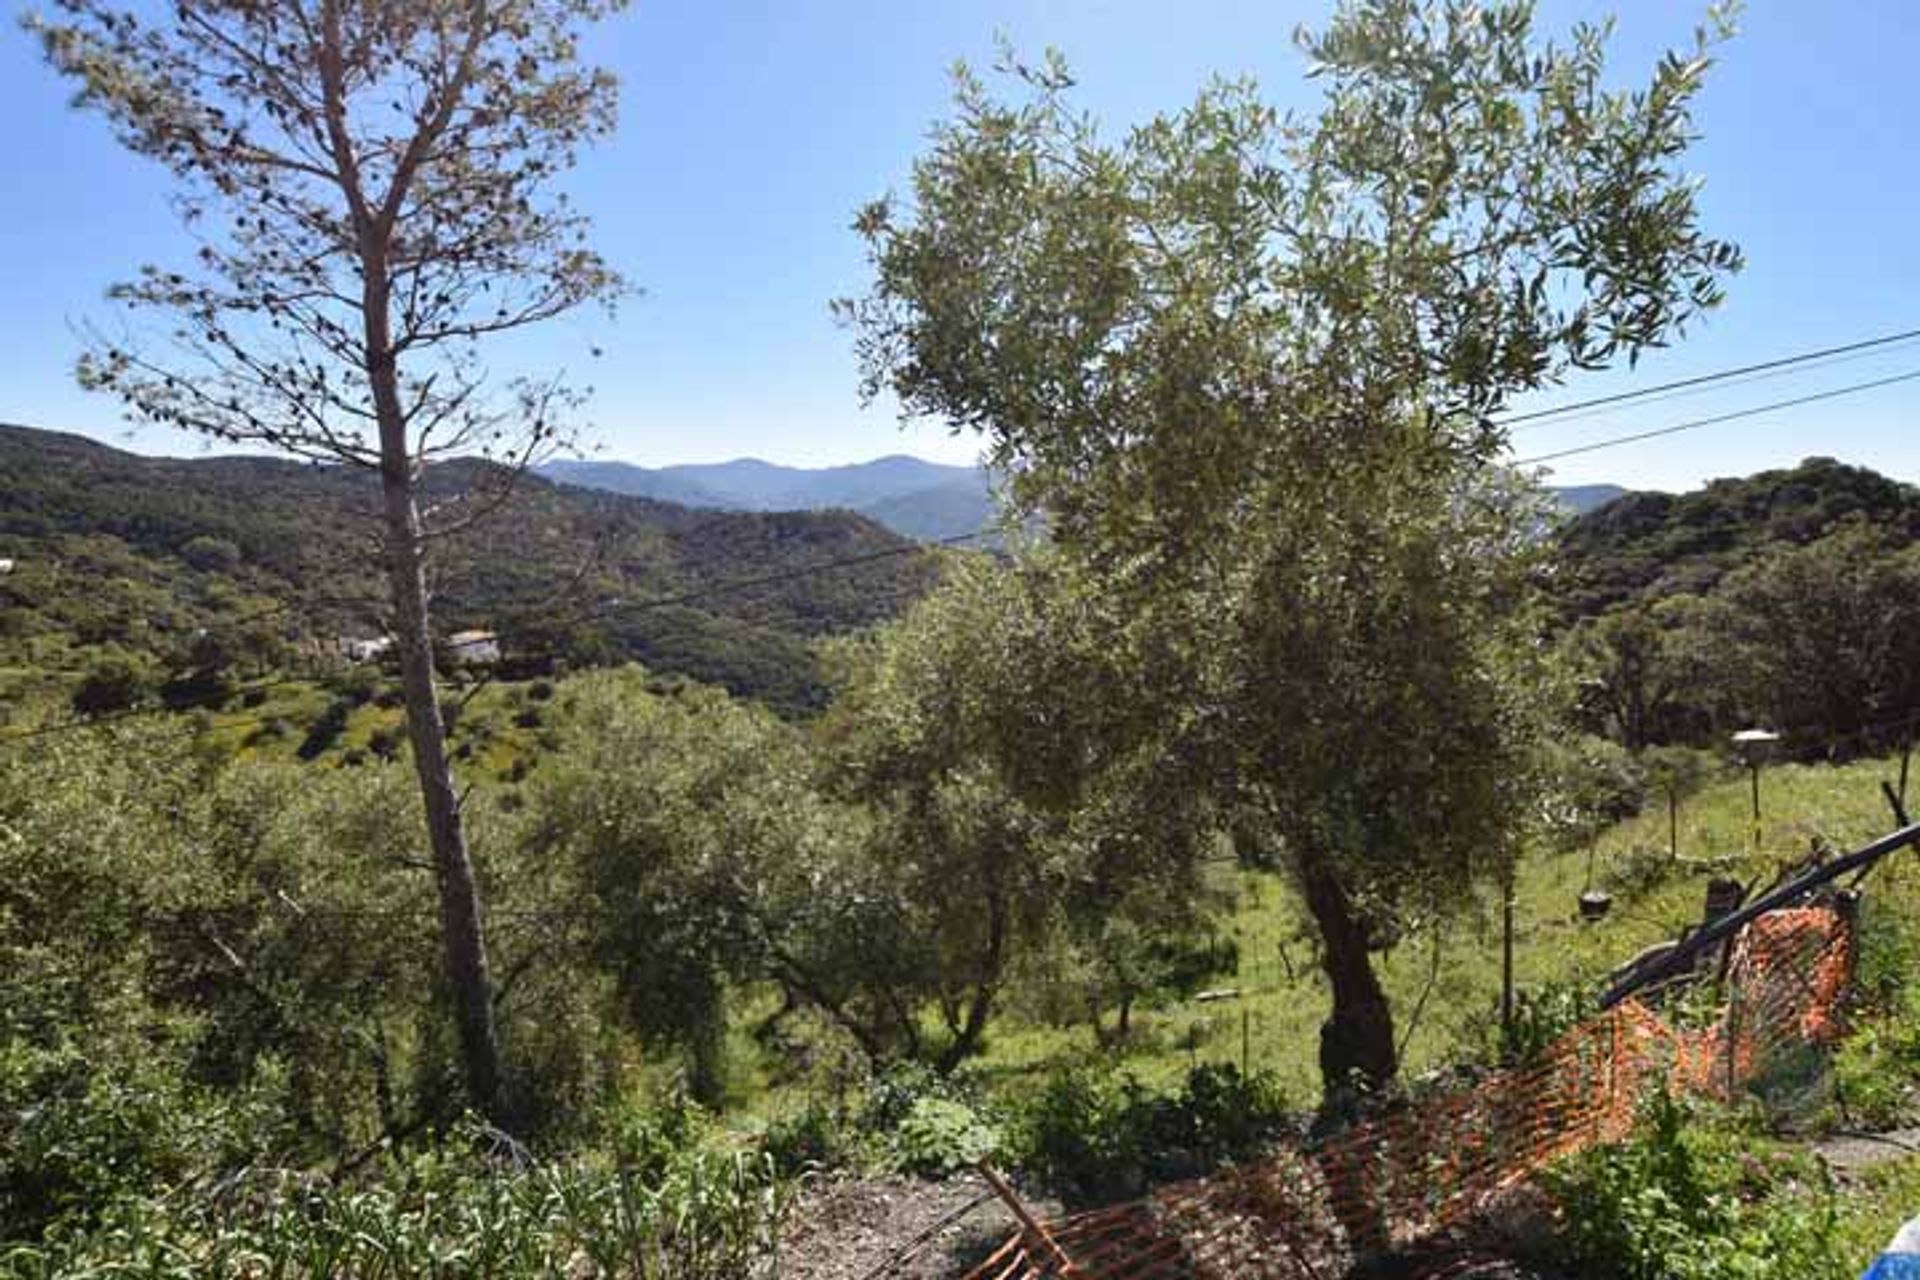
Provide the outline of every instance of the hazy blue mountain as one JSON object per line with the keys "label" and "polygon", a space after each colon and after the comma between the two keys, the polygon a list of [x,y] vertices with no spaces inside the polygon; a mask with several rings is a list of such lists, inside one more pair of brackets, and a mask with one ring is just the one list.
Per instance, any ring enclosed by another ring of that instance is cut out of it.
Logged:
{"label": "hazy blue mountain", "polygon": [[983,480],[972,475],[877,501],[860,508],[860,513],[900,535],[928,541],[952,539],[986,528],[993,522],[997,513],[995,499]]}
{"label": "hazy blue mountain", "polygon": [[620,462],[555,461],[540,468],[546,478],[563,483],[703,507],[748,511],[847,509],[865,514],[897,533],[924,539],[948,538],[982,528],[993,520],[994,508],[988,473],[982,468],[935,463],[905,455],[892,455],[862,463],[823,468],[786,467],[756,459],[650,468]]}
{"label": "hazy blue mountain", "polygon": [[1604,484],[1560,487],[1550,490],[1572,515],[1583,515],[1627,494],[1629,490],[1617,485]]}
{"label": "hazy blue mountain", "polygon": [[[541,474],[556,482],[698,507],[740,511],[773,511],[839,509],[855,510],[900,535],[929,541],[953,538],[987,528],[997,514],[989,474],[984,468],[939,464],[905,455],[891,455],[867,462],[816,469],[789,467],[749,458],[714,464],[688,464],[649,468],[621,462],[559,460],[542,466]],[[1615,485],[1585,485],[1552,490],[1574,516],[1585,514],[1629,492]]]}
{"label": "hazy blue mountain", "polygon": [[732,504],[688,479],[665,472],[636,467],[626,463],[579,460],[558,460],[543,465],[538,470],[544,478],[559,483],[701,508],[730,508]]}

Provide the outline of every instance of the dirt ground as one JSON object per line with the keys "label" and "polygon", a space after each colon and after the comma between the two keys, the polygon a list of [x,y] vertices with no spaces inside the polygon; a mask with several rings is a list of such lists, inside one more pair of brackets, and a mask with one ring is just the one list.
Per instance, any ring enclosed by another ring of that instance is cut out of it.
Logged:
{"label": "dirt ground", "polygon": [[1824,1159],[1836,1178],[1843,1183],[1856,1179],[1873,1166],[1891,1160],[1920,1153],[1920,1128],[1907,1128],[1875,1134],[1844,1133],[1823,1139],[1813,1144],[1811,1149]]}
{"label": "dirt ground", "polygon": [[[941,1183],[901,1177],[827,1177],[807,1189],[793,1212],[783,1245],[780,1276],[787,1280],[950,1280],[987,1255],[1016,1229],[1016,1221],[976,1174],[966,1174]],[[1060,1215],[1060,1204],[1038,1197],[1027,1202],[1031,1211],[1045,1220]]]}
{"label": "dirt ground", "polygon": [[[901,1177],[828,1177],[809,1187],[794,1210],[783,1244],[780,1276],[793,1280],[954,1280],[1014,1232],[1016,1221],[977,1175],[967,1174],[941,1183]],[[1507,1245],[1522,1238],[1539,1238],[1546,1206],[1524,1191],[1464,1236],[1434,1241],[1415,1251],[1379,1261],[1367,1280],[1416,1276],[1428,1280],[1547,1280],[1545,1273],[1506,1260]],[[1872,1135],[1838,1135],[1810,1144],[1843,1183],[1857,1179],[1876,1164],[1920,1152],[1920,1127]],[[1044,1221],[1061,1213],[1058,1203],[1037,1196],[1026,1203]]]}

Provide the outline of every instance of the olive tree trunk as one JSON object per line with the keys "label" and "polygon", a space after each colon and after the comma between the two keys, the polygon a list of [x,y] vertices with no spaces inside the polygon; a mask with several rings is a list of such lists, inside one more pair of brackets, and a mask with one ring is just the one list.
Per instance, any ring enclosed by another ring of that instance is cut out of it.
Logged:
{"label": "olive tree trunk", "polygon": [[1322,940],[1322,965],[1332,990],[1332,1011],[1321,1031],[1320,1061],[1326,1105],[1332,1109],[1357,1090],[1371,1090],[1391,1082],[1398,1068],[1390,1006],[1372,965],[1365,925],[1357,916],[1347,893],[1322,855],[1308,858],[1300,871],[1304,895]]}

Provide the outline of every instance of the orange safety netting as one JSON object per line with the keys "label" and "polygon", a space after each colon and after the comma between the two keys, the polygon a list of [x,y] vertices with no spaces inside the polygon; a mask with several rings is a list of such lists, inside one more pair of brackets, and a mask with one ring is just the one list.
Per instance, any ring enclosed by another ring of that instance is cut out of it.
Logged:
{"label": "orange safety netting", "polygon": [[1627,1136],[1641,1101],[1660,1088],[1722,1098],[1791,1088],[1819,1072],[1818,1055],[1838,1034],[1839,1003],[1852,965],[1852,931],[1843,913],[1821,906],[1777,910],[1754,920],[1733,942],[1723,1000],[1703,1027],[1678,1027],[1637,1000],[1628,1000],[1564,1033],[1531,1066],[1489,1072],[1474,1082],[1387,1105],[1331,1136],[1204,1178],[1163,1187],[1144,1200],[1072,1216],[1011,1238],[966,1280],[1315,1280],[1342,1273],[1352,1261],[1408,1245],[1472,1218],[1555,1159]]}

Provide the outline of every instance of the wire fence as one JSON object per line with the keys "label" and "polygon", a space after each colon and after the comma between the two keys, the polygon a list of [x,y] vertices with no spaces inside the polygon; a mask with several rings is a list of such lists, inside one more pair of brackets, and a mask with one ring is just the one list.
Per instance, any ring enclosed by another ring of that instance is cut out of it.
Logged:
{"label": "wire fence", "polygon": [[[1485,1214],[1552,1161],[1627,1137],[1643,1102],[1661,1091],[1728,1100],[1753,1097],[1778,1108],[1799,1108],[1824,1088],[1828,1051],[1840,1032],[1840,1008],[1855,954],[1852,900],[1841,896],[1826,904],[1783,908],[1757,917],[1720,952],[1702,958],[1708,978],[1725,965],[1716,1000],[1690,1014],[1630,998],[1566,1031],[1532,1061],[1376,1106],[1342,1129],[1213,1176],[1166,1186],[1139,1201],[1079,1214],[1016,1234],[969,1274],[968,1280],[1316,1280],[1343,1274],[1358,1261],[1407,1250]],[[1423,1270],[1412,1264],[1395,1274],[1444,1277],[1458,1261]]]}

